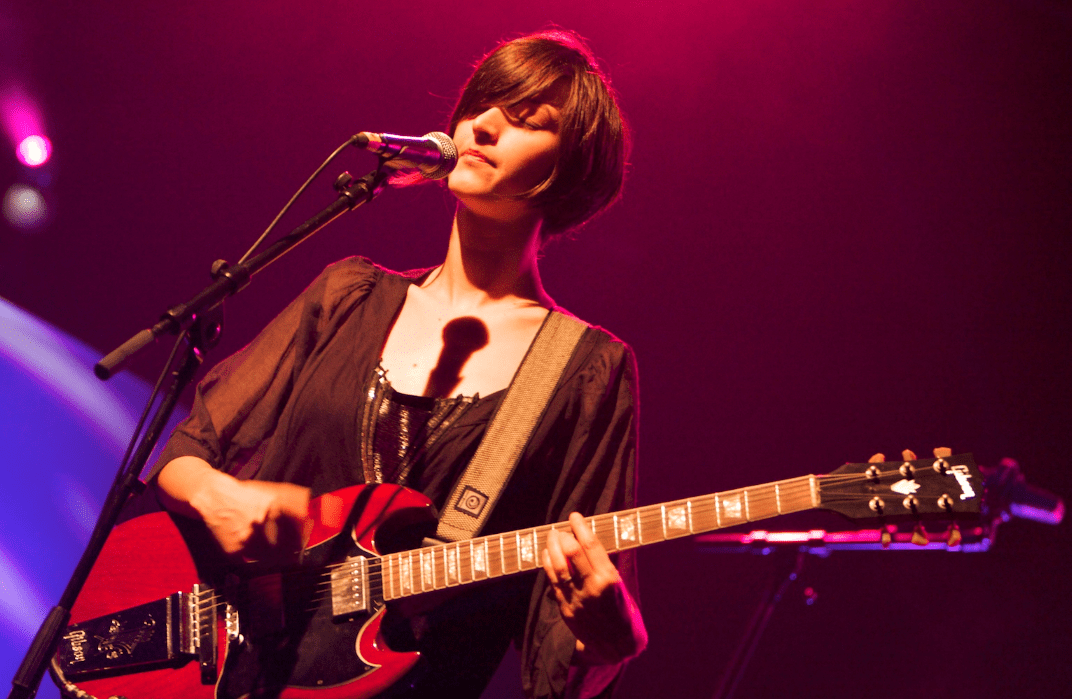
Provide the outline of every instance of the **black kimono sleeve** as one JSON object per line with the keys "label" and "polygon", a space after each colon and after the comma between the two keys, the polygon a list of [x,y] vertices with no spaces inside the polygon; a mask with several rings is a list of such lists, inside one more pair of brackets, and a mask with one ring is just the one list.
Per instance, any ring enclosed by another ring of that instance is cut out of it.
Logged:
{"label": "black kimono sleeve", "polygon": [[196,456],[233,475],[247,477],[254,473],[300,373],[312,355],[338,327],[352,308],[365,298],[379,275],[379,269],[360,258],[350,258],[330,266],[247,346],[211,369],[198,386],[189,417],[176,428],[149,476],[151,481],[170,460],[182,456]]}
{"label": "black kimono sleeve", "polygon": [[[565,521],[573,510],[588,516],[635,507],[638,413],[635,360],[629,347],[598,329],[589,330],[590,356],[577,376],[571,378],[566,398],[551,405],[532,442],[538,445],[533,458],[561,464],[561,470],[548,503],[546,522]],[[561,618],[554,593],[545,574],[540,572],[532,592],[527,620],[520,640],[523,686],[527,697],[576,697],[609,696],[624,666],[571,666],[576,640]],[[616,565],[634,600],[638,599],[634,551],[623,551],[617,555]]]}

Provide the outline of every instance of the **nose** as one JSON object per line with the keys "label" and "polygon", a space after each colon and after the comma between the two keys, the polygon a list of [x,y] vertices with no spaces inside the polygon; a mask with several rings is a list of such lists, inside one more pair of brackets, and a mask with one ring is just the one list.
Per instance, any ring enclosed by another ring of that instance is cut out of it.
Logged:
{"label": "nose", "polygon": [[505,117],[502,112],[498,107],[490,107],[473,118],[472,125],[474,136],[478,144],[489,144],[495,142],[505,121]]}

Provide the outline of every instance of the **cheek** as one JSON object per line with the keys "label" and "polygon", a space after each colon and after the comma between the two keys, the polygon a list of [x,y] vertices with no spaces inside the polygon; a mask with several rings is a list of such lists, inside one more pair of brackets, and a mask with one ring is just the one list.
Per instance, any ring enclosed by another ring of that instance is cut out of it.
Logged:
{"label": "cheek", "polygon": [[553,171],[559,155],[557,147],[542,150],[533,154],[526,163],[524,169],[524,177],[529,183],[530,187],[537,186],[547,179]]}

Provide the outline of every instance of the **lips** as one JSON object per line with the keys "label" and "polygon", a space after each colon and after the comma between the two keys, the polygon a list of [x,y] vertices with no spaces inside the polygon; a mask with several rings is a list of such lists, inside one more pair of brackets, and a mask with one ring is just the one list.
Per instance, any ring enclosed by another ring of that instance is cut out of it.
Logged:
{"label": "lips", "polygon": [[493,166],[495,164],[482,153],[475,149],[471,148],[462,152],[461,157],[469,157]]}

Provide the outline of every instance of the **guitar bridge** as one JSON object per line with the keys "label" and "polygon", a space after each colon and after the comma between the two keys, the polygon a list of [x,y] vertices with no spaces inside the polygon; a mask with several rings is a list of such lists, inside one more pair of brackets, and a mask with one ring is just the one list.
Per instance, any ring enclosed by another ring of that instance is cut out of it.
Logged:
{"label": "guitar bridge", "polygon": [[348,558],[341,564],[333,569],[331,573],[332,613],[334,617],[344,616],[369,611],[367,558],[359,556]]}
{"label": "guitar bridge", "polygon": [[167,667],[178,667],[196,658],[201,666],[202,683],[211,684],[216,682],[217,635],[215,631],[216,606],[212,590],[195,585],[191,593],[178,592],[158,600],[69,626],[60,641],[56,655],[57,668],[70,680],[87,679],[127,674]]}

